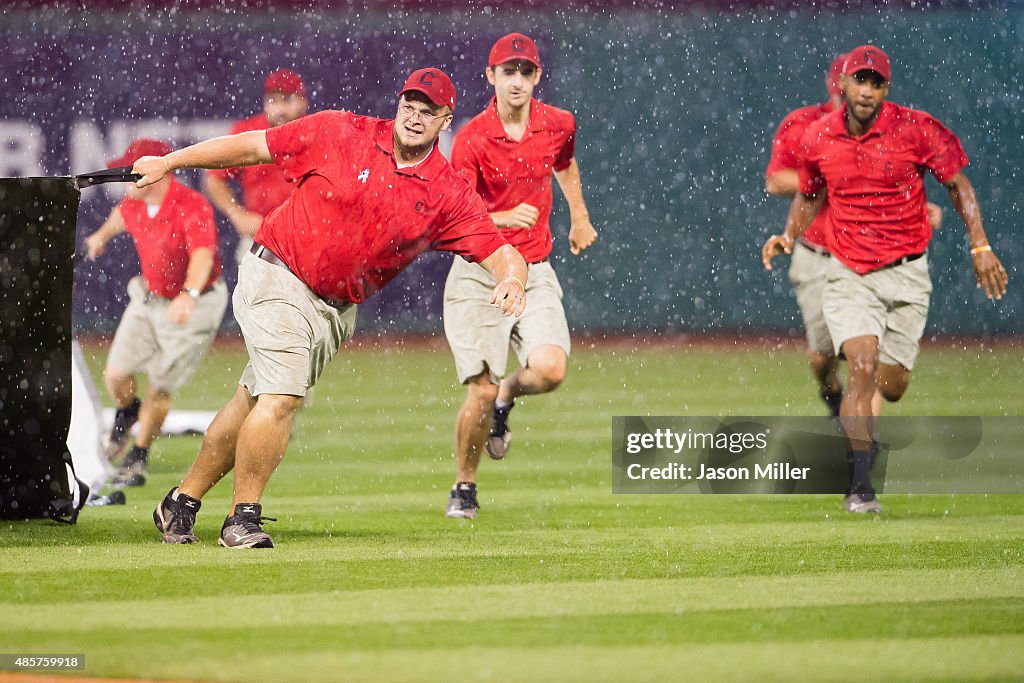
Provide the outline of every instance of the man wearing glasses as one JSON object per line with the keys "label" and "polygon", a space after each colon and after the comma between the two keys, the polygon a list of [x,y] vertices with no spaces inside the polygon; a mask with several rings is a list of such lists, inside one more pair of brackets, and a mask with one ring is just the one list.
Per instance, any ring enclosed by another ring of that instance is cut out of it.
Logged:
{"label": "man wearing glasses", "polygon": [[[493,220],[509,243],[518,249],[529,265],[530,308],[520,319],[505,319],[488,310],[489,291],[494,285],[494,277],[479,266],[455,260],[445,285],[444,324],[460,381],[467,386],[467,396],[455,420],[457,476],[448,500],[447,518],[476,518],[479,507],[476,495],[476,474],[483,449],[494,459],[504,458],[510,446],[509,414],[517,397],[554,391],[564,379],[570,343],[560,284],[548,260],[553,245],[549,219],[552,206],[552,174],[558,182],[569,205],[571,225],[568,238],[571,252],[576,256],[595,242],[597,236],[583,199],[579,169],[574,157],[575,121],[571,113],[539,102],[531,96],[542,75],[536,43],[523,34],[513,33],[500,38],[491,49],[486,74],[496,93],[490,104],[455,136],[451,157],[452,166],[466,178],[483,199]],[[505,377],[510,342],[521,367]]]}
{"label": "man wearing glasses", "polygon": [[231,548],[271,548],[273,539],[263,530],[260,499],[271,475],[284,456],[295,415],[308,388],[313,386],[342,343],[353,335],[357,305],[386,285],[421,253],[430,249],[450,251],[479,263],[494,280],[490,301],[505,316],[521,315],[525,307],[526,264],[516,250],[503,239],[474,190],[454,172],[437,149],[437,136],[451,124],[456,90],[447,75],[434,67],[412,72],[401,91],[398,114],[392,121],[327,110],[269,129],[213,139],[163,156],[141,158],[134,167],[143,188],[177,167],[222,168],[274,162],[296,186],[290,197],[261,223],[251,250],[242,261],[232,304],[250,356],[234,396],[212,421],[196,460],[178,488],[172,489],[154,511],[154,520],[166,543],[196,542],[193,527],[202,496],[234,468],[234,505],[222,528],[219,544]]}

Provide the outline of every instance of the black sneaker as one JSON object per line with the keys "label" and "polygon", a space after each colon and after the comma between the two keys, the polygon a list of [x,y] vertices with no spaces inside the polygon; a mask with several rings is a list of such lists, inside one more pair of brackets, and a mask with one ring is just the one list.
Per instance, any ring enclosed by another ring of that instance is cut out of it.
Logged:
{"label": "black sneaker", "polygon": [[265,521],[277,521],[277,519],[261,516],[262,506],[257,503],[240,503],[235,506],[234,514],[225,518],[218,544],[229,548],[274,548],[272,537],[262,530],[261,523]]}
{"label": "black sneaker", "polygon": [[487,440],[485,444],[485,450],[492,459],[499,460],[505,457],[509,449],[511,437],[511,432],[508,426],[508,420],[510,412],[514,406],[514,402],[505,408],[499,408],[495,405],[492,416],[492,426]]}
{"label": "black sneaker", "polygon": [[115,460],[123,451],[132,427],[137,422],[142,401],[136,396],[126,408],[119,408],[116,412],[113,425],[105,440],[104,446],[105,454],[109,461]]}
{"label": "black sneaker", "polygon": [[164,543],[171,544],[189,544],[199,541],[193,532],[196,516],[201,506],[201,501],[178,492],[176,501],[174,496],[177,491],[176,487],[171,489],[154,511],[153,518],[156,526],[163,536]]}
{"label": "black sneaker", "polygon": [[449,497],[446,512],[446,517],[451,518],[460,518],[475,519],[480,508],[476,495],[476,484],[471,482],[459,482],[451,491]]}
{"label": "black sneaker", "polygon": [[128,487],[139,487],[145,485],[148,465],[148,448],[141,448],[137,446],[133,446],[126,455],[118,470],[117,474],[111,483],[112,487],[118,489]]}

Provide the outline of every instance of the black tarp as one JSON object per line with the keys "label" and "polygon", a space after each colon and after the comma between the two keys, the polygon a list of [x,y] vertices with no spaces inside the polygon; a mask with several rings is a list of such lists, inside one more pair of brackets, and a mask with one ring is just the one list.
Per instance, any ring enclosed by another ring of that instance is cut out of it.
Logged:
{"label": "black tarp", "polygon": [[80,195],[73,178],[0,179],[0,390],[0,518],[17,519],[37,517],[72,518],[76,515],[80,491],[76,491],[67,442],[72,402],[71,307],[76,218]]}

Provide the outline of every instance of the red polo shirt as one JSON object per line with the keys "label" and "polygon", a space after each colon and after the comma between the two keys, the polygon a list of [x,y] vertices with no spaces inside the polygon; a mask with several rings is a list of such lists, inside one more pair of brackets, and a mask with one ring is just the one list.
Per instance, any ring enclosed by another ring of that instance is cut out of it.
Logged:
{"label": "red polo shirt", "polygon": [[482,198],[489,212],[505,211],[525,202],[537,208],[540,215],[532,228],[501,228],[502,235],[515,247],[529,264],[542,261],[551,253],[552,239],[549,221],[552,204],[552,170],[561,171],[569,167],[573,159],[576,126],[573,115],[569,112],[532,100],[527,130],[522,139],[516,142],[507,136],[497,112],[496,98],[492,98],[490,105],[475,117],[456,134],[451,153],[451,165],[465,178]]}
{"label": "red polo shirt", "polygon": [[139,257],[143,276],[151,293],[171,299],[182,293],[191,254],[199,248],[210,248],[214,256],[213,270],[203,288],[209,287],[220,276],[221,266],[218,248],[218,238],[212,207],[202,194],[186,187],[172,178],[170,188],[155,216],[151,218],[144,201],[127,199],[121,202],[120,209],[127,231],[133,238]]}
{"label": "red polo shirt", "polygon": [[[797,170],[799,166],[800,142],[809,125],[834,110],[830,101],[825,103],[798,108],[787,115],[781,122],[773,139],[771,157],[765,173],[766,180],[773,175],[784,170]],[[828,206],[827,198],[820,211],[802,237],[805,241],[823,249],[827,247],[825,228]]]}
{"label": "red polo shirt", "polygon": [[928,169],[940,183],[946,183],[969,162],[957,137],[927,113],[885,102],[871,130],[861,137],[853,137],[846,131],[845,106],[811,125],[802,141],[804,152],[799,172],[801,193],[814,194],[827,187],[830,209],[828,220],[830,252],[851,268],[862,275],[906,256],[925,252],[932,233],[927,217],[923,172]]}
{"label": "red polo shirt", "polygon": [[419,254],[430,249],[452,251],[470,261],[482,261],[507,242],[499,234],[479,197],[452,169],[436,147],[426,158],[414,167],[397,168],[393,150],[393,120],[370,118],[339,111],[323,111],[266,131],[267,143],[273,158],[296,188],[283,205],[266,217],[254,238],[280,257],[302,281],[320,296],[358,303],[375,293],[408,266]]}
{"label": "red polo shirt", "polygon": [[[224,180],[236,179],[240,182],[242,194],[242,203],[246,210],[265,216],[284,202],[293,190],[293,186],[287,181],[281,168],[274,164],[259,165],[227,169],[216,169],[208,171],[211,176]],[[251,131],[268,129],[270,126],[265,114],[261,113],[237,123],[231,128],[230,135]]]}

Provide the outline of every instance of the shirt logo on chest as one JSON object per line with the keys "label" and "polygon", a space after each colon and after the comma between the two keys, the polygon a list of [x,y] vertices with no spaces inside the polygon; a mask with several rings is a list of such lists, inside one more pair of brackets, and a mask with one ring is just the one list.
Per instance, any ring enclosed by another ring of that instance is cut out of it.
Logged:
{"label": "shirt logo on chest", "polygon": [[359,173],[357,177],[358,180],[365,184],[367,181],[370,173],[370,169],[366,168]]}

